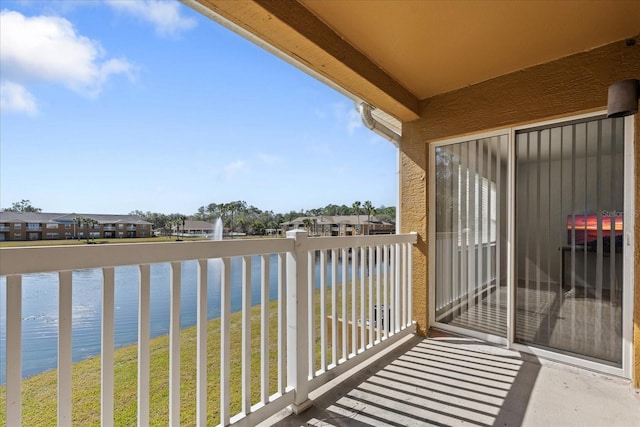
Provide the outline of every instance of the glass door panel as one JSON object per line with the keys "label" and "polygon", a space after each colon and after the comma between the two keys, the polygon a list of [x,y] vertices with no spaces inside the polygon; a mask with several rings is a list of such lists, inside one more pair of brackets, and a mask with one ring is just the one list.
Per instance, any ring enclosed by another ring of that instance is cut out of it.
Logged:
{"label": "glass door panel", "polygon": [[436,198],[435,303],[435,321],[506,338],[507,318],[507,255],[506,246],[507,224],[507,197],[508,135],[501,135],[437,147],[435,151]]}
{"label": "glass door panel", "polygon": [[515,341],[594,359],[619,367],[622,363],[622,246],[624,194],[624,144],[623,119],[606,119],[602,118],[516,132],[515,233]]}

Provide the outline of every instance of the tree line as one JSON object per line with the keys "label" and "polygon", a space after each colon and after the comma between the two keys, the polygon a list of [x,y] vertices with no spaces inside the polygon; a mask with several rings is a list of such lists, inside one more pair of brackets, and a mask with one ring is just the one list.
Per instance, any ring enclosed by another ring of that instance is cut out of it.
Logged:
{"label": "tree line", "polygon": [[[367,215],[368,222],[374,215],[380,220],[395,224],[396,208],[383,206],[375,208],[369,200],[362,203],[356,200],[351,206],[343,205],[329,204],[324,207],[285,213],[276,213],[272,210],[264,211],[243,201],[239,200],[225,203],[212,203],[199,207],[196,213],[189,215],[181,213],[166,214],[148,211],[134,210],[128,214],[137,215],[146,221],[152,223],[155,229],[170,229],[183,227],[186,220],[199,220],[212,223],[220,217],[224,226],[228,231],[256,235],[264,235],[267,229],[279,229],[282,223],[293,220],[298,217],[312,217],[346,215]],[[34,207],[29,200],[22,200],[13,204],[3,211],[24,212],[41,212],[42,209]],[[80,222],[90,224],[88,219]]]}
{"label": "tree line", "polygon": [[145,220],[154,224],[155,229],[168,229],[182,226],[184,220],[199,220],[212,223],[220,217],[226,230],[230,232],[244,233],[254,235],[263,235],[269,229],[279,229],[282,223],[290,221],[298,217],[311,217],[345,215],[367,215],[369,221],[374,214],[379,220],[395,223],[396,208],[383,206],[375,208],[369,200],[363,203],[356,201],[351,206],[330,204],[324,207],[306,210],[292,211],[285,213],[277,213],[271,210],[262,210],[243,201],[234,201],[226,203],[212,203],[199,207],[196,213],[188,215],[178,213],[166,214],[137,210],[129,213],[133,215],[139,215]]}

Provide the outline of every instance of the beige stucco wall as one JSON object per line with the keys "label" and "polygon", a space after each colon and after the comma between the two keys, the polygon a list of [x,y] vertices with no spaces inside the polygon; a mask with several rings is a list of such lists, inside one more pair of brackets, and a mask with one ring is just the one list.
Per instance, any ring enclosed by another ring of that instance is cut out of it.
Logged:
{"label": "beige stucco wall", "polygon": [[[415,231],[419,232],[419,242],[414,261],[414,313],[419,333],[426,333],[428,326],[428,149],[428,144],[436,140],[494,129],[519,125],[606,109],[607,89],[612,82],[623,79],[640,77],[640,45],[628,46],[622,41],[517,72],[459,90],[421,101],[420,119],[403,124],[403,140],[401,144],[401,232]],[[634,320],[634,379],[636,386],[640,386],[640,219],[636,219],[635,235],[635,266],[636,270]],[[640,211],[640,167],[636,167],[636,213]],[[640,117],[636,121],[636,159],[640,159]]]}

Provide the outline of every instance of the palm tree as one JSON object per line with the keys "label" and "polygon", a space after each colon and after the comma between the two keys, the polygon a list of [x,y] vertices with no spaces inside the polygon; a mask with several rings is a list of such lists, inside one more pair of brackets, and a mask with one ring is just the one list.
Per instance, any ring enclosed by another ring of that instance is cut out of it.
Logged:
{"label": "palm tree", "polygon": [[357,228],[356,233],[357,235],[360,229],[360,214],[361,202],[359,201],[355,201],[352,206],[354,212],[357,217]]}
{"label": "palm tree", "polygon": [[[80,216],[78,216],[73,218],[73,222],[77,224],[78,229],[80,229],[82,224],[82,228],[87,227],[91,229],[94,229],[97,224],[98,226],[99,222],[98,221],[92,218]],[[88,244],[92,235],[91,237],[91,233],[89,230],[86,236],[85,235]],[[79,240],[79,233],[77,233],[78,237]]]}
{"label": "palm tree", "polygon": [[367,228],[367,234],[370,234],[371,222],[371,216],[375,213],[375,209],[372,204],[371,201],[367,200],[368,201],[365,201],[363,206],[368,215]]}
{"label": "palm tree", "polygon": [[303,221],[304,226],[308,233],[309,235],[310,231],[312,222],[310,218],[304,218]]}

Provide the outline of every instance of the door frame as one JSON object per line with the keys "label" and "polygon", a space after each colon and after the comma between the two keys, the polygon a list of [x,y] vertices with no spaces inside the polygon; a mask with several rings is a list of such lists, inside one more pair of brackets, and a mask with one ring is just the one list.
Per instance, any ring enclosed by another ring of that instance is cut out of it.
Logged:
{"label": "door frame", "polygon": [[[515,229],[515,132],[543,126],[552,126],[576,120],[589,119],[606,115],[606,111],[595,112],[488,131],[434,141],[429,144],[429,180],[428,184],[429,194],[428,200],[429,206],[435,207],[436,147],[465,142],[471,140],[506,135],[508,139],[507,168],[507,234],[506,238],[507,264],[508,297],[507,314],[507,337],[502,337],[441,323],[435,321],[435,304],[436,256],[435,252],[436,226],[435,209],[428,209],[428,234],[429,242],[428,263],[429,325],[433,327],[457,334],[468,336],[548,359],[626,378],[631,378],[633,365],[633,337],[634,265],[634,250],[635,215],[627,214],[624,219],[623,268],[622,333],[622,364],[620,368],[602,362],[515,342],[515,304],[514,279],[515,247],[514,243]],[[635,213],[635,160],[634,155],[635,117],[631,115],[624,118],[624,213]]]}

